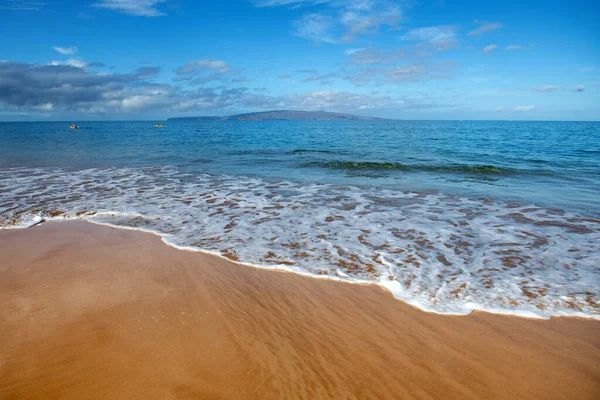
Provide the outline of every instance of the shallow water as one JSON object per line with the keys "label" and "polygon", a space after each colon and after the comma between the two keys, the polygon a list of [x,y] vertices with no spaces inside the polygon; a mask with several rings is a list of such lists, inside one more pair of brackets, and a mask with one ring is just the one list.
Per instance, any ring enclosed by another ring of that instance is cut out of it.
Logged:
{"label": "shallow water", "polygon": [[237,261],[346,280],[375,282],[390,288],[396,296],[424,309],[445,313],[466,313],[474,309],[542,316],[561,315],[599,316],[598,291],[600,277],[600,123],[515,122],[415,122],[395,121],[293,122],[173,122],[159,129],[146,122],[81,122],[82,129],[74,131],[65,123],[0,123],[0,223],[4,226],[27,226],[39,220],[42,210],[45,218],[85,218],[97,222],[158,232],[172,245],[211,251]]}

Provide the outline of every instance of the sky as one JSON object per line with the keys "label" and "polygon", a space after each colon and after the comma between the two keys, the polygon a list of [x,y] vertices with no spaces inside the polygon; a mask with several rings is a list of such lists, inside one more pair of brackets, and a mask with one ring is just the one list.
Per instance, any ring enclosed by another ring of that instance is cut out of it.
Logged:
{"label": "sky", "polygon": [[162,119],[179,116],[223,115],[280,109],[332,111],[396,119],[495,120],[600,120],[600,8],[594,1],[516,0],[489,1],[333,0],[0,0],[0,121],[39,120],[107,120]]}

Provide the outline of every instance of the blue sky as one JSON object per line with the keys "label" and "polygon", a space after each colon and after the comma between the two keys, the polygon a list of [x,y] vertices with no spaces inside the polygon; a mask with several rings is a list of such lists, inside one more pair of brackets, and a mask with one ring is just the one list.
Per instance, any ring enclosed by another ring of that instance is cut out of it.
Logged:
{"label": "blue sky", "polygon": [[190,115],[219,115],[275,109],[324,110],[403,119],[479,119],[600,120],[600,8],[591,1],[405,1],[383,0],[243,0],[239,1],[145,0],[0,0],[0,120],[129,119],[154,119]]}

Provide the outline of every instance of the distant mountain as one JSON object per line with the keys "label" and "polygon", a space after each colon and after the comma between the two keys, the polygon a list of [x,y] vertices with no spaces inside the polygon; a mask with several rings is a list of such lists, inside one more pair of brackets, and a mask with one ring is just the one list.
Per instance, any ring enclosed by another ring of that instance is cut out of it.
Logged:
{"label": "distant mountain", "polygon": [[382,118],[369,117],[338,113],[319,111],[314,112],[310,111],[278,110],[273,111],[259,112],[233,115],[229,116],[211,116],[189,117],[183,117],[169,118],[168,121],[218,121],[241,120],[251,121],[268,120],[313,120],[317,121],[336,120],[382,120]]}

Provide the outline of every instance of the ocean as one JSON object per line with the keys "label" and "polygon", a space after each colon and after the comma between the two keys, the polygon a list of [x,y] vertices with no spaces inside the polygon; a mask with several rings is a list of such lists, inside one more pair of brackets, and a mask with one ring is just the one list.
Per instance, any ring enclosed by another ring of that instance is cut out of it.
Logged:
{"label": "ocean", "polygon": [[478,310],[544,318],[566,315],[600,318],[600,122],[453,121],[169,121],[165,127],[153,127],[153,122],[81,122],[78,130],[69,129],[70,122],[0,123],[0,228],[25,228],[43,219],[84,219],[97,223],[155,232],[169,245],[217,254],[235,261],[260,267],[282,269],[321,278],[383,285],[398,298],[427,311],[446,314],[465,314]]}

